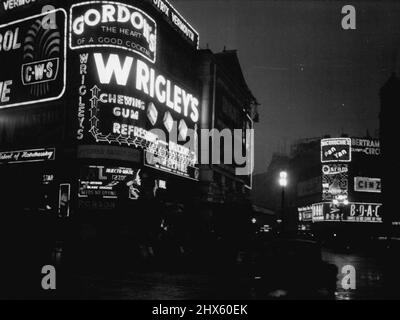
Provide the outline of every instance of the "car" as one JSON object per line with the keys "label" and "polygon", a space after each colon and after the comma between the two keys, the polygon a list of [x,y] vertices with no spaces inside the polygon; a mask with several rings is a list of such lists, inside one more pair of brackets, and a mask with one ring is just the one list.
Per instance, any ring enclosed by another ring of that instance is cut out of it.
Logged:
{"label": "car", "polygon": [[338,268],[334,265],[326,262],[322,260],[322,251],[320,245],[315,241],[299,239],[276,239],[264,245],[257,257],[253,262],[253,267],[252,276],[255,283],[254,288],[258,297],[297,299],[315,298],[318,299],[329,299],[333,298],[336,290],[336,285],[338,272]]}

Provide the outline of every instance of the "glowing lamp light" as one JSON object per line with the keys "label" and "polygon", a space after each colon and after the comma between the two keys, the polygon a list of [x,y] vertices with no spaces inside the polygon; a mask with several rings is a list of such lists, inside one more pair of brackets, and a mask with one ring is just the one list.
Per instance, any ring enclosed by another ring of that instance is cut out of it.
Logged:
{"label": "glowing lamp light", "polygon": [[286,187],[288,183],[287,180],[287,172],[284,171],[280,172],[279,186],[280,185],[282,187]]}
{"label": "glowing lamp light", "polygon": [[349,206],[349,202],[348,199],[345,199],[343,202],[343,204],[347,206],[348,204]]}

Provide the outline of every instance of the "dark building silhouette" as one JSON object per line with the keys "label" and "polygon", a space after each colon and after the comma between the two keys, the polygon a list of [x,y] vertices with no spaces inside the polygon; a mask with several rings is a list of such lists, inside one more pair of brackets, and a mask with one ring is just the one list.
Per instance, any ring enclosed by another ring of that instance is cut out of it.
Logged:
{"label": "dark building silhouette", "polygon": [[382,146],[382,167],[384,168],[382,186],[383,193],[384,211],[389,225],[392,224],[397,234],[399,229],[400,216],[397,208],[398,184],[400,180],[400,160],[397,146],[398,144],[398,109],[400,106],[400,77],[395,73],[393,73],[380,91],[380,96],[381,106],[379,118],[380,124],[380,138]]}

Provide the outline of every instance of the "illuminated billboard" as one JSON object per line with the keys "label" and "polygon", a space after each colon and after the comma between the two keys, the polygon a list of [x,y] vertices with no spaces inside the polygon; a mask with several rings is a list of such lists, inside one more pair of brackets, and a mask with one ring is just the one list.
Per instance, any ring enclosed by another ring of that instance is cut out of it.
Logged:
{"label": "illuminated billboard", "polygon": [[66,81],[66,41],[67,15],[64,9],[57,9],[45,13],[32,16],[5,24],[0,25],[0,59],[3,63],[0,74],[0,109],[56,100],[62,97],[65,91]]}
{"label": "illuminated billboard", "polygon": [[10,151],[6,151],[0,152],[0,164],[22,163],[25,162],[35,162],[50,161],[55,160],[56,148],[44,148],[42,149],[32,149],[26,150]]}
{"label": "illuminated billboard", "polygon": [[156,61],[157,38],[157,25],[154,19],[140,9],[133,6],[117,2],[103,1],[90,1],[72,5],[70,11],[70,49],[95,48],[105,47],[122,49],[133,52],[153,63]]}
{"label": "illuminated billboard", "polygon": [[298,208],[299,221],[302,222],[308,222],[312,221],[313,215],[313,211],[312,206],[308,206],[306,207],[302,207]]}
{"label": "illuminated billboard", "polygon": [[145,0],[152,4],[161,14],[166,21],[185,39],[192,45],[197,48],[199,47],[199,34],[180,14],[167,0]]}
{"label": "illuminated billboard", "polygon": [[322,201],[331,201],[338,198],[343,197],[347,198],[348,194],[348,166],[345,164],[331,164],[327,165],[324,165],[322,169]]}
{"label": "illuminated billboard", "polygon": [[[146,164],[160,170],[169,172],[197,180],[196,153],[184,145],[193,138],[193,132],[197,128],[199,120],[199,100],[194,92],[151,66],[141,59],[128,55],[118,55],[98,48],[94,51],[82,52],[78,55],[79,62],[76,71],[80,78],[77,88],[78,120],[77,139],[85,143],[95,143],[136,148],[146,151]],[[155,167],[152,159],[156,157],[160,161]]]}
{"label": "illuminated billboard", "polygon": [[379,156],[381,153],[380,145],[380,141],[376,139],[375,139],[374,139],[352,138],[352,153],[362,154],[368,156]]}
{"label": "illuminated billboard", "polygon": [[338,162],[351,162],[351,138],[335,138],[333,139],[321,139],[321,163]]}
{"label": "illuminated billboard", "polygon": [[350,203],[347,205],[336,205],[331,202],[326,202],[322,203],[312,204],[312,218],[313,222],[348,222],[371,223],[382,223],[383,221],[380,215],[381,203]]}
{"label": "illuminated billboard", "polygon": [[358,177],[354,177],[354,189],[356,192],[377,193],[381,193],[381,179],[379,178]]}
{"label": "illuminated billboard", "polygon": [[138,200],[140,196],[141,182],[140,170],[135,170],[131,168],[119,167],[91,166],[83,166],[81,169],[79,183],[79,192],[78,194],[80,198],[118,199],[122,197],[134,200]]}

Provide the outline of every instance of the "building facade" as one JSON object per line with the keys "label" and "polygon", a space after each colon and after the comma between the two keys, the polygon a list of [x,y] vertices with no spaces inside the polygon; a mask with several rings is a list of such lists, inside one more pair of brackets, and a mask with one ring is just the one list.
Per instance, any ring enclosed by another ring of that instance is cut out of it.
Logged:
{"label": "building facade", "polygon": [[[199,34],[168,1],[131,1],[118,2],[96,1],[59,1],[56,6],[53,1],[30,2],[1,11],[0,37],[2,41],[1,59],[8,62],[0,76],[0,176],[9,183],[2,186],[1,194],[12,219],[16,214],[46,216],[62,221],[72,221],[80,238],[122,238],[139,243],[151,242],[161,230],[168,231],[181,247],[201,219],[195,216],[199,208],[245,200],[251,184],[252,166],[245,174],[237,175],[235,169],[244,163],[199,165],[202,149],[200,129],[252,129],[256,103],[242,75],[236,53],[230,52],[215,54],[208,50],[199,50]],[[244,134],[238,144],[251,154],[253,141]]]}

